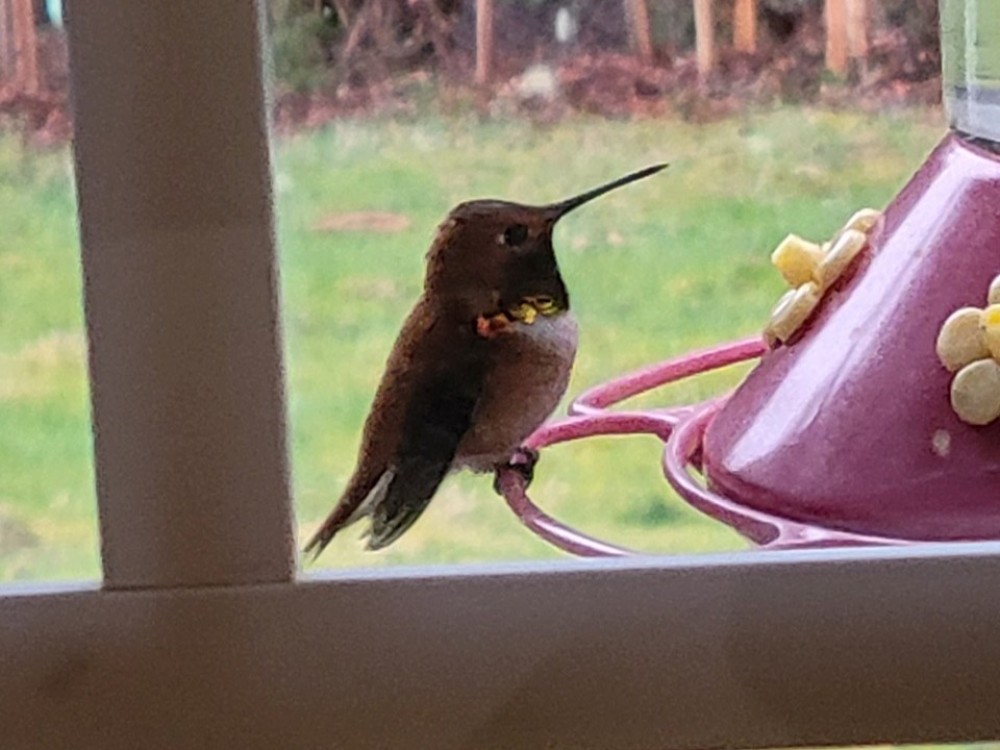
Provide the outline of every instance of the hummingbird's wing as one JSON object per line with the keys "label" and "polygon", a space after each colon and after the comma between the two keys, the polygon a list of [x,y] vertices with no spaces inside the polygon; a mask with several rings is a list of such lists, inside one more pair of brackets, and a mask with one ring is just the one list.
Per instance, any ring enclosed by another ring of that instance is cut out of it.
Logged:
{"label": "hummingbird's wing", "polygon": [[372,524],[368,541],[368,549],[379,549],[392,543],[412,525],[425,509],[450,468],[458,446],[469,428],[482,387],[482,368],[476,367],[474,362],[468,361],[431,369],[417,386],[409,404],[397,454],[389,469],[392,475],[388,482],[384,496],[374,503],[372,510]]}
{"label": "hummingbird's wing", "polygon": [[377,550],[391,543],[410,527],[427,506],[450,467],[460,441],[469,428],[482,389],[487,361],[485,342],[475,334],[472,325],[450,323],[419,303],[404,325],[391,354],[366,422],[357,468],[338,503],[304,550],[319,555],[338,531],[368,514],[373,518],[367,547]]}

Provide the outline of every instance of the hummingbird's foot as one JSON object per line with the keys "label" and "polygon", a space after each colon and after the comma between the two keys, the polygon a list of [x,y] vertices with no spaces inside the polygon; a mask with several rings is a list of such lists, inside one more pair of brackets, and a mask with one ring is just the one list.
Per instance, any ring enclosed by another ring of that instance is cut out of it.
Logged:
{"label": "hummingbird's foot", "polygon": [[502,494],[499,481],[500,473],[503,469],[513,469],[523,477],[525,489],[530,486],[533,479],[535,466],[539,460],[540,454],[536,449],[520,446],[515,450],[506,464],[499,464],[496,468],[493,485],[494,489],[498,494]]}

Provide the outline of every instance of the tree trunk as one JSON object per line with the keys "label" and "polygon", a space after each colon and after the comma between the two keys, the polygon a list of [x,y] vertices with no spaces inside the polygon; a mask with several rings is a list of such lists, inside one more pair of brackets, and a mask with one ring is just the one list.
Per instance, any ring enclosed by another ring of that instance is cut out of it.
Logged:
{"label": "tree trunk", "polygon": [[755,53],[757,49],[757,0],[736,0],[734,10],[733,26],[734,46],[737,51],[748,53]]}
{"label": "tree trunk", "polygon": [[838,76],[846,76],[848,68],[847,19],[847,0],[826,0],[825,7],[826,42],[826,68]]}
{"label": "tree trunk", "polygon": [[652,64],[654,55],[650,22],[647,4],[647,0],[626,0],[625,3],[632,45],[639,59],[646,64]]}
{"label": "tree trunk", "polygon": [[703,80],[715,66],[715,54],[713,8],[713,0],[694,0],[697,61],[699,74]]}
{"label": "tree trunk", "polygon": [[479,85],[485,85],[491,80],[493,69],[494,15],[493,0],[476,0],[476,60],[475,83]]}

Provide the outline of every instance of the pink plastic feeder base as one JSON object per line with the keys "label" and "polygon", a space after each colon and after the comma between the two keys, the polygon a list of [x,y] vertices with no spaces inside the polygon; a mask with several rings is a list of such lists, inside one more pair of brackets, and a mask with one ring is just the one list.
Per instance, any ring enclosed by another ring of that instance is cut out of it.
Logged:
{"label": "pink plastic feeder base", "polygon": [[828,294],[799,340],[766,354],[707,429],[704,437],[705,469],[711,486],[719,493],[765,513],[848,532],[914,540],[1000,539],[1000,421],[976,427],[959,420],[950,403],[952,374],[939,361],[935,346],[943,322],[960,307],[986,307],[990,283],[1000,272],[1000,158],[949,135],[884,212],[884,219],[872,231],[859,268],[843,287]]}

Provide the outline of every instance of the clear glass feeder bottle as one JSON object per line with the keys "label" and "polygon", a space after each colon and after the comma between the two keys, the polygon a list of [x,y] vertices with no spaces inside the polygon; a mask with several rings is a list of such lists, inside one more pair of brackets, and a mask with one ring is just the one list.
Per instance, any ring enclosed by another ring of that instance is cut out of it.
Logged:
{"label": "clear glass feeder bottle", "polygon": [[1000,150],[1000,0],[940,0],[943,98],[949,113],[951,126],[956,130],[995,150]]}

